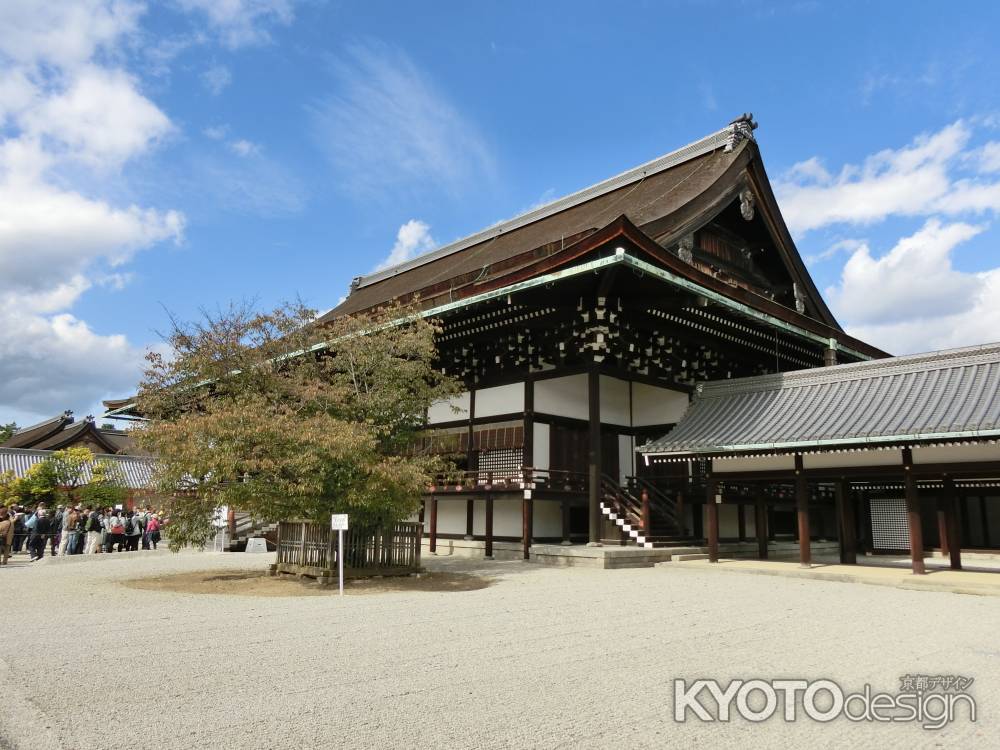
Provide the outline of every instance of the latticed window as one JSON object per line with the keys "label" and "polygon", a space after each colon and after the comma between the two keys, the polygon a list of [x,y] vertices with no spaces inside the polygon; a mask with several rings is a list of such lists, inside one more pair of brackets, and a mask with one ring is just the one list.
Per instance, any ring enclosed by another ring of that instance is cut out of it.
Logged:
{"label": "latticed window", "polygon": [[486,450],[479,453],[478,462],[479,480],[486,481],[489,472],[495,479],[508,478],[515,478],[519,476],[523,465],[523,451],[520,447],[515,449],[506,449]]}
{"label": "latticed window", "polygon": [[901,498],[871,498],[870,504],[873,548],[880,551],[902,551],[910,549],[909,525],[906,510],[905,500]]}

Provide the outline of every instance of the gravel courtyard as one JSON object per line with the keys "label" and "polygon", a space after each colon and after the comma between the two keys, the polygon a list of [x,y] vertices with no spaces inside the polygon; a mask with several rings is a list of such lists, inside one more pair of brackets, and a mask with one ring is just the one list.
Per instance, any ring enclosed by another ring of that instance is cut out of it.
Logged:
{"label": "gravel courtyard", "polygon": [[[679,564],[639,570],[552,569],[518,562],[428,561],[429,569],[485,577],[489,585],[452,590],[376,591],[350,596],[249,596],[145,590],[121,585],[127,579],[216,569],[222,574],[265,563],[264,556],[187,553],[101,556],[0,569],[0,620],[5,643],[0,653],[0,748],[59,748],[492,747],[823,747],[1000,747],[1000,598],[908,591],[862,585],[698,571]],[[874,689],[897,693],[902,674],[972,675],[979,716],[975,725],[963,718],[937,732],[907,724],[785,722],[777,716],[759,725],[737,718],[727,723],[673,722],[673,678],[831,678],[852,693],[871,683]]]}

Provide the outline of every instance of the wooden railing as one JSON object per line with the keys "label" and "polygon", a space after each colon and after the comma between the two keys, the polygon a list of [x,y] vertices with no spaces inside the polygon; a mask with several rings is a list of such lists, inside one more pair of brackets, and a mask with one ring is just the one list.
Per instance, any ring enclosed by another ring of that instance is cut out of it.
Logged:
{"label": "wooden railing", "polygon": [[[344,561],[345,575],[351,577],[370,575],[400,575],[418,572],[420,568],[420,547],[422,524],[413,522],[398,522],[389,526],[373,528],[353,527],[344,533]],[[320,578],[328,577],[336,568],[337,534],[331,531],[328,524],[308,522],[281,522],[278,527],[276,571],[313,575]]]}
{"label": "wooden railing", "polygon": [[437,475],[426,489],[428,493],[499,491],[529,489],[576,493],[586,493],[588,484],[587,475],[581,472],[524,467],[508,471],[456,471]]}

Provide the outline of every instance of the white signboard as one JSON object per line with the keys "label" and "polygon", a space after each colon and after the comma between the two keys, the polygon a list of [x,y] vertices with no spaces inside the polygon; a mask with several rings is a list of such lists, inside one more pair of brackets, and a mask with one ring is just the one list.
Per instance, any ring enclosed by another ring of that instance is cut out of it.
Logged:
{"label": "white signboard", "polygon": [[217,528],[224,528],[228,526],[228,506],[220,506],[215,509],[215,512],[213,518],[213,525]]}
{"label": "white signboard", "polygon": [[245,552],[250,553],[256,553],[267,552],[266,540],[262,537],[256,537],[248,539]]}
{"label": "white signboard", "polygon": [[338,531],[348,530],[348,514],[331,514],[331,530]]}

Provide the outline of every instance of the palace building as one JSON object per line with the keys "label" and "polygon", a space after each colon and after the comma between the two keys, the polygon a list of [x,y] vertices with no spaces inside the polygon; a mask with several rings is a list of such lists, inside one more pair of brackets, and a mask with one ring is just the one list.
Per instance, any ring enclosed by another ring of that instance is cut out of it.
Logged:
{"label": "palace building", "polygon": [[[715,558],[721,543],[757,540],[760,555],[772,540],[796,541],[806,562],[811,540],[837,543],[846,562],[858,551],[912,551],[922,561],[924,541],[954,550],[1000,544],[998,508],[997,379],[1000,368],[997,347],[899,359],[843,332],[813,283],[783,220],[754,138],[755,122],[746,114],[721,130],[636,168],[391,268],[353,279],[348,297],[322,320],[370,310],[392,301],[414,303],[443,326],[437,343],[440,368],[464,381],[465,392],[428,410],[428,445],[461,457],[459,470],[428,485],[421,514],[428,546],[487,555],[554,556],[564,544],[661,550],[706,543]],[[132,404],[114,401],[107,416],[125,415]]]}

